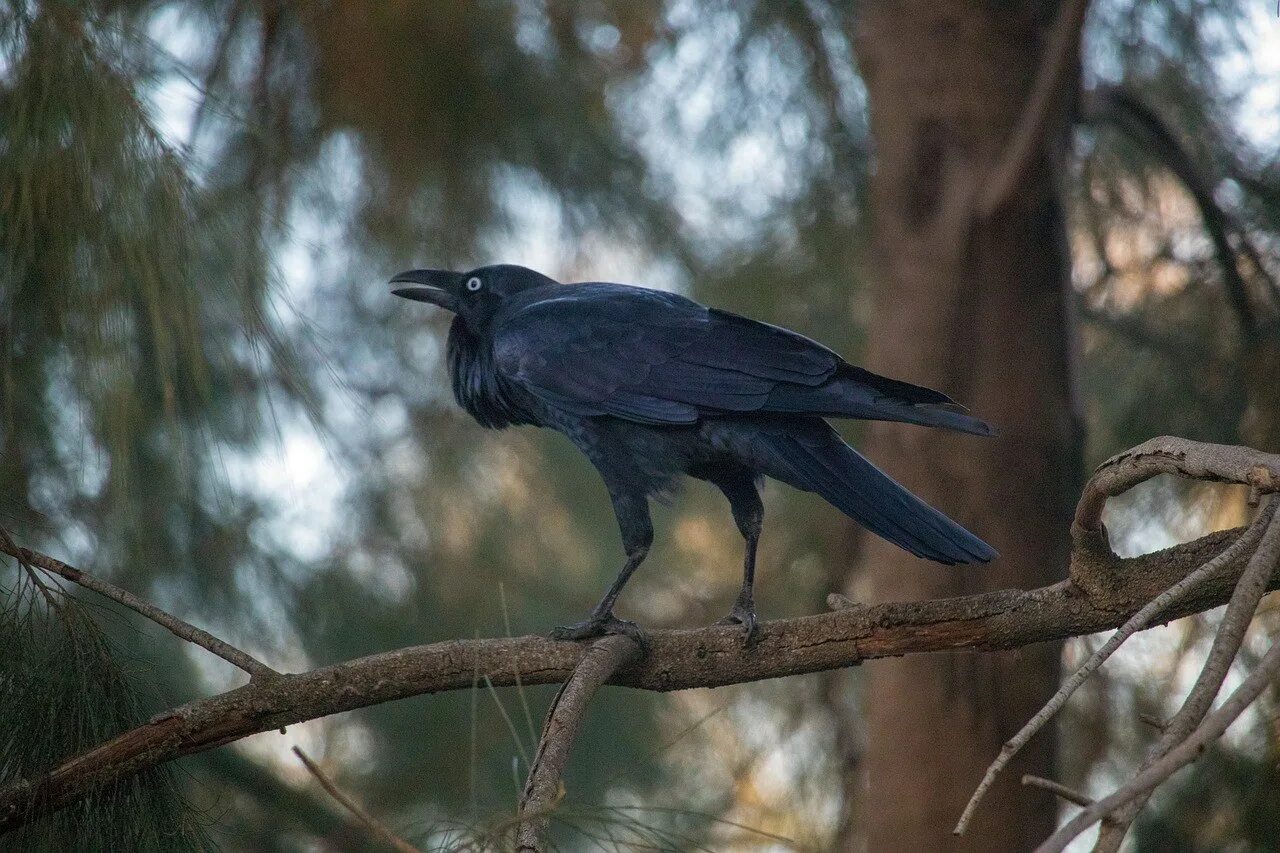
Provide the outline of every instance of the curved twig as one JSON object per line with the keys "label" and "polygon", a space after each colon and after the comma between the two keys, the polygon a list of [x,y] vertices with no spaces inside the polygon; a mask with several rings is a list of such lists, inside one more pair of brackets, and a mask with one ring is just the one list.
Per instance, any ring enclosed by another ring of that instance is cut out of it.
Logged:
{"label": "curved twig", "polygon": [[1074,527],[1086,531],[1102,530],[1101,516],[1106,500],[1160,474],[1172,474],[1190,479],[1248,485],[1264,493],[1280,491],[1280,456],[1237,446],[1197,442],[1169,436],[1160,436],[1110,458],[1097,468],[1083,490],[1075,514]]}
{"label": "curved twig", "polygon": [[517,852],[541,853],[545,848],[545,836],[550,823],[549,816],[561,797],[563,771],[590,701],[599,688],[622,666],[641,655],[641,647],[627,636],[610,636],[597,641],[588,648],[578,665],[552,701],[520,803],[520,821],[516,836]]}

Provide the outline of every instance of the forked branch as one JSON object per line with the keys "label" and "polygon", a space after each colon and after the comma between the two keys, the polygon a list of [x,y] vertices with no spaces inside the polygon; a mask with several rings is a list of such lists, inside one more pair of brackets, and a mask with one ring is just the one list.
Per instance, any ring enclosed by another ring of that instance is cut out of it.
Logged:
{"label": "forked branch", "polygon": [[1215,740],[1280,676],[1280,643],[1275,643],[1254,670],[1217,710],[1207,716],[1202,724],[1184,741],[1112,794],[1091,805],[1070,820],[1037,849],[1036,853],[1059,853],[1077,836],[1106,815],[1114,812],[1139,797],[1149,794],[1178,770],[1195,760]]}
{"label": "forked branch", "polygon": [[[1205,718],[1239,652],[1259,604],[1266,591],[1266,583],[1280,559],[1280,519],[1275,517],[1276,498],[1272,495],[1264,512],[1259,514],[1259,521],[1268,516],[1266,531],[1259,542],[1228,604],[1199,677],[1178,712],[1168,721],[1142,769],[1149,767],[1190,736]],[[1096,853],[1114,853],[1119,849],[1131,823],[1147,800],[1147,794],[1136,797],[1122,809],[1107,817],[1095,848]]]}

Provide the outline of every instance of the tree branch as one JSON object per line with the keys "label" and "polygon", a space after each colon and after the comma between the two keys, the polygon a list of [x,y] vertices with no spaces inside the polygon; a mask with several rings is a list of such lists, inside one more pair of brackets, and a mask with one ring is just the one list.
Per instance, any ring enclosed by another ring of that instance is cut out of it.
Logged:
{"label": "tree branch", "polygon": [[1041,146],[1054,111],[1061,101],[1063,85],[1078,54],[1081,34],[1090,0],[1064,0],[1061,4],[1027,103],[978,201],[979,218],[989,219],[1007,205],[1028,173]]}
{"label": "tree branch", "polygon": [[[762,623],[758,642],[744,651],[739,630],[731,626],[650,633],[651,653],[618,669],[606,683],[658,691],[717,686],[852,666],[866,660],[932,651],[1009,649],[1114,628],[1192,571],[1215,558],[1242,534],[1241,530],[1221,531],[1170,549],[1129,559],[1114,556],[1099,527],[1076,528],[1070,580],[1029,591],[1008,590],[948,599],[847,607],[831,613]],[[0,833],[76,801],[90,790],[164,762],[303,721],[424,693],[471,688],[478,673],[497,685],[561,683],[572,675],[587,651],[579,643],[529,637],[449,641],[386,652],[298,674],[255,680],[240,688],[175,708],[36,777],[0,789]],[[1088,523],[1107,496],[1166,469],[1205,479],[1249,482],[1265,493],[1280,489],[1280,456],[1162,437],[1104,463],[1086,490],[1076,517]],[[1238,567],[1220,560],[1202,582],[1153,617],[1159,623],[1226,603],[1241,573]],[[1271,575],[1266,588],[1280,588],[1280,577]]]}
{"label": "tree branch", "polygon": [[1093,800],[1087,796],[1069,787],[1050,779],[1028,774],[1023,776],[1021,781],[1024,786],[1041,788],[1052,793],[1060,798],[1081,806],[1087,807],[1093,804]]}
{"label": "tree branch", "polygon": [[202,82],[197,89],[201,96],[191,123],[188,139],[188,154],[192,150],[203,127],[209,111],[213,90],[225,69],[230,52],[231,44],[239,30],[247,3],[242,0],[238,0],[231,9],[226,22],[213,49],[211,62]]}
{"label": "tree branch", "polygon": [[[1109,121],[1158,159],[1186,188],[1193,198],[1216,253],[1230,304],[1237,316],[1245,339],[1250,341],[1258,335],[1260,325],[1245,281],[1240,271],[1237,254],[1229,239],[1234,233],[1251,259],[1257,257],[1244,231],[1214,198],[1212,182],[1183,148],[1177,137],[1156,112],[1134,95],[1117,86],[1097,86],[1089,95],[1087,112],[1095,117]],[[1259,258],[1255,265],[1264,279],[1268,275]]]}
{"label": "tree branch", "polygon": [[1223,551],[1152,599],[1115,631],[1113,635],[1064,681],[1042,708],[1002,747],[968,802],[954,830],[955,835],[963,835],[978,805],[1005,766],[1061,709],[1080,686],[1131,636],[1149,626],[1154,618],[1191,591],[1202,581],[1238,559],[1241,555],[1257,545],[1275,515],[1275,501],[1271,500],[1245,532]]}
{"label": "tree branch", "polygon": [[1071,819],[1037,849],[1035,853],[1061,853],[1073,839],[1107,814],[1112,813],[1137,797],[1150,793],[1174,773],[1199,757],[1210,743],[1222,735],[1225,731],[1280,674],[1280,643],[1274,643],[1258,666],[1229,697],[1220,708],[1209,715],[1190,737],[1112,794],[1096,802]]}
{"label": "tree branch", "polygon": [[128,608],[163,627],[179,638],[199,646],[246,672],[252,679],[262,677],[279,677],[280,673],[243,651],[140,598],[129,592],[44,554],[16,545],[9,536],[2,536],[0,540],[0,551],[13,557],[21,563],[37,567],[91,590]]}
{"label": "tree branch", "polygon": [[520,802],[520,824],[517,830],[516,841],[518,853],[542,853],[546,848],[546,834],[550,823],[549,816],[560,798],[563,771],[573,744],[585,716],[588,704],[600,687],[624,664],[640,657],[641,649],[635,641],[625,636],[610,636],[597,641],[588,648],[573,673],[553,699]]}
{"label": "tree branch", "polygon": [[[941,650],[1002,650],[1114,628],[1151,598],[1228,546],[1242,531],[1219,532],[1171,549],[1130,559],[1097,559],[1096,566],[1117,578],[1113,589],[1090,596],[1069,580],[1030,591],[1008,590],[950,599],[853,607],[836,612],[762,623],[759,641],[748,653],[741,650],[741,631],[729,626],[650,633],[652,652],[642,661],[623,667],[608,683],[656,691],[718,686],[853,666],[865,660]],[[174,759],[307,720],[421,694],[471,688],[474,671],[486,674],[496,686],[514,686],[518,673],[525,685],[559,683],[571,675],[584,651],[577,643],[526,635],[512,639],[455,640],[381,653],[299,674],[286,674],[178,707],[67,762],[42,777],[0,790],[0,832],[22,825],[37,814],[67,805],[92,788]],[[1237,576],[1226,568],[1157,618],[1167,621],[1225,603]],[[1273,577],[1269,588],[1280,588],[1280,577]]]}
{"label": "tree branch", "polygon": [[[1266,531],[1246,567],[1229,602],[1200,675],[1178,712],[1168,722],[1142,769],[1150,766],[1191,735],[1209,711],[1236,657],[1259,604],[1266,591],[1267,582],[1280,559],[1280,522],[1274,517],[1276,499],[1272,496],[1258,520],[1267,517]],[[1130,825],[1148,798],[1145,794],[1136,797],[1122,809],[1105,820],[1094,853],[1114,853],[1118,851]]]}
{"label": "tree branch", "polygon": [[1081,318],[1087,322],[1095,324],[1139,347],[1161,354],[1182,364],[1198,367],[1208,364],[1225,371],[1230,366],[1228,360],[1219,355],[1212,347],[1198,340],[1165,334],[1152,327],[1133,314],[1108,312],[1090,306],[1084,298],[1076,298],[1076,306]]}
{"label": "tree branch", "polygon": [[370,814],[354,800],[339,788],[300,747],[294,746],[292,750],[307,770],[319,783],[324,790],[365,828],[373,838],[400,853],[423,853],[420,849],[409,843],[394,833]]}

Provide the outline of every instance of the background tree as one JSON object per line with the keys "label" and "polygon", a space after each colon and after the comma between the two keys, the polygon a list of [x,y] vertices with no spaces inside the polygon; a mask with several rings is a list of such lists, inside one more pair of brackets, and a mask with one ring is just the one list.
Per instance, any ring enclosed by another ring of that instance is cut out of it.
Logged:
{"label": "background tree", "polygon": [[[1080,431],[1072,405],[1066,216],[1056,180],[1065,166],[1065,113],[1076,87],[1076,49],[1084,4],[1067,2],[1055,30],[1055,4],[1032,3],[998,9],[977,4],[871,3],[861,13],[855,46],[867,90],[876,162],[870,199],[874,225],[875,308],[871,314],[868,361],[873,370],[949,389],[1001,427],[999,442],[959,442],[923,431],[872,429],[868,452],[989,536],[1002,557],[981,571],[934,571],[869,540],[864,551],[875,595],[890,601],[939,598],[985,589],[1039,586],[1060,576],[1066,561],[1070,511],[1079,476]],[[887,662],[868,670],[865,832],[870,850],[939,849],[968,797],[963,780],[977,779],[1004,742],[1047,700],[1057,683],[1060,647],[1044,644],[1012,653],[977,656],[961,653]],[[1050,774],[1053,742],[1044,736],[1019,756],[1020,764],[997,783],[967,836],[955,844],[963,849],[1026,849],[1052,832],[1055,816],[1052,794],[1020,789],[1023,773]],[[936,740],[940,731],[966,732],[941,750]]]}

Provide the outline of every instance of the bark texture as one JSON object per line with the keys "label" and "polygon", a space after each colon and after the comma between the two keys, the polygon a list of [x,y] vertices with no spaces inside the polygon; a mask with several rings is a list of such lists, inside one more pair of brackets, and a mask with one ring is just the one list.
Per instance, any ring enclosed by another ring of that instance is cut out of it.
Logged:
{"label": "bark texture", "polygon": [[[1066,561],[1071,502],[1079,481],[1079,430],[1072,406],[1067,300],[1068,264],[1063,211],[1055,185],[1062,147],[1062,105],[1056,105],[1006,205],[984,212],[976,202],[991,183],[1028,104],[1057,13],[1056,3],[947,3],[873,0],[862,7],[857,34],[858,57],[868,90],[876,166],[871,185],[876,287],[867,362],[877,372],[944,390],[1002,430],[1000,439],[983,440],[880,424],[869,434],[868,455],[917,493],[993,544],[1002,555],[989,566],[949,568],[928,564],[877,540],[866,542],[864,553],[876,599],[916,600],[1046,584]],[[1018,785],[1023,774],[1052,775],[1053,739],[1034,740],[990,793],[967,836],[954,839],[950,829],[992,757],[1053,692],[1058,679],[1060,646],[1051,642],[1014,652],[981,656],[955,653],[877,663],[866,671],[867,753],[858,772],[871,781],[845,846],[881,851],[1029,849],[1053,831],[1057,808],[1051,793]],[[1058,85],[1067,93],[1079,86],[1075,48]]]}

